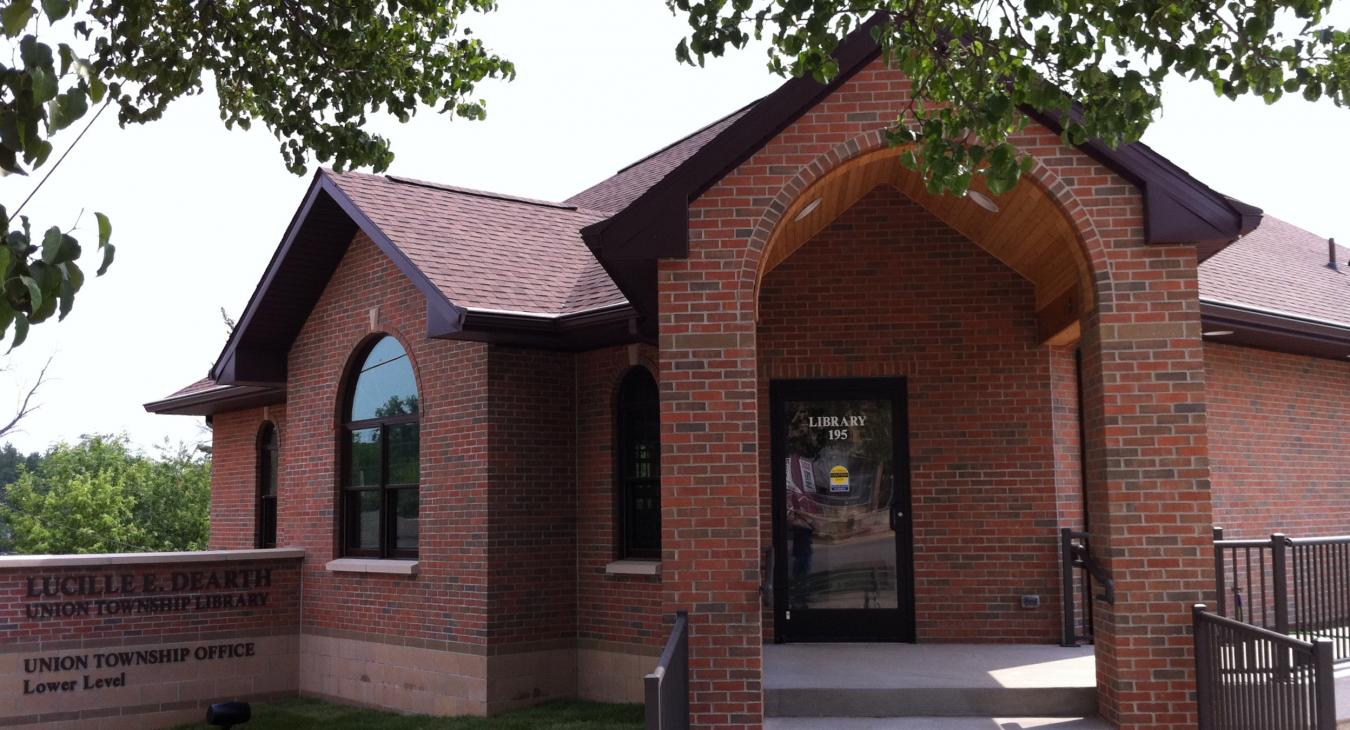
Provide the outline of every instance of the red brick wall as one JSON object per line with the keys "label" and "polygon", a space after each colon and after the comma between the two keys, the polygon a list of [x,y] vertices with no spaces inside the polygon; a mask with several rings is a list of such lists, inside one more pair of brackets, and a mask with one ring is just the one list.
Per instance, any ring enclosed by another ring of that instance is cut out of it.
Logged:
{"label": "red brick wall", "polygon": [[[1213,566],[1205,561],[1210,512],[1195,253],[1192,247],[1145,245],[1141,198],[1128,182],[1034,124],[1013,140],[1038,163],[1031,174],[1055,197],[1078,229],[1095,280],[1097,310],[1084,321],[1088,482],[1094,545],[1116,580],[1117,604],[1097,607],[1099,693],[1106,719],[1127,728],[1181,728],[1194,726],[1188,604],[1204,599]],[[663,455],[663,592],[665,613],[684,607],[691,611],[691,699],[694,724],[701,728],[759,727],[762,716],[759,583],[761,470],[758,449],[755,282],[762,250],[782,212],[809,183],[842,161],[883,143],[881,131],[909,99],[909,82],[877,62],[851,79],[714,185],[691,204],[689,256],[659,262]],[[1170,539],[1163,548],[1147,541],[1161,532]]]}
{"label": "red brick wall", "polygon": [[[907,376],[914,530],[917,636],[919,641],[1050,642],[1057,638],[1056,500],[1048,350],[1037,343],[1033,286],[890,186],[874,190],[763,279],[757,343],[760,367],[760,458],[764,528],[771,524],[768,385],[771,379],[811,377]],[[1043,607],[1029,611],[1018,606],[1021,594],[1040,594]],[[760,539],[767,545],[771,536],[766,528]]]}
{"label": "red brick wall", "polygon": [[1226,537],[1262,537],[1281,531],[1292,537],[1350,534],[1350,451],[1343,431],[1350,420],[1350,363],[1245,348],[1208,342],[1205,347],[1209,434],[1215,524],[1225,528]]}
{"label": "red brick wall", "polygon": [[[487,345],[425,338],[425,298],[363,234],[356,237],[293,345],[289,355],[287,426],[281,433],[282,473],[279,494],[278,544],[306,548],[304,629],[308,632],[347,632],[404,643],[415,640],[431,646],[484,645],[488,629],[488,378]],[[336,435],[345,369],[359,346],[377,332],[398,335],[413,360],[421,397],[420,573],[415,577],[328,572],[324,564],[338,556]],[[370,308],[378,306],[378,327],[371,331]]]}
{"label": "red brick wall", "polygon": [[[615,401],[619,384],[630,366],[629,348],[616,347],[578,354],[576,364],[577,419],[578,537],[577,571],[579,611],[578,636],[583,640],[659,646],[664,642],[659,576],[608,575],[604,567],[618,558],[615,503]],[[641,347],[639,362],[655,371],[653,349]]]}
{"label": "red brick wall", "polygon": [[[264,422],[271,421],[278,430],[279,437],[285,430],[285,404],[218,414],[212,418],[212,474],[210,536],[210,549],[246,549],[255,547],[256,533],[258,435]],[[279,455],[284,473],[286,453]]]}
{"label": "red brick wall", "polygon": [[488,549],[489,641],[494,647],[538,641],[575,638],[577,618],[576,427],[573,362],[572,354],[491,346],[489,350],[489,408],[490,428]]}

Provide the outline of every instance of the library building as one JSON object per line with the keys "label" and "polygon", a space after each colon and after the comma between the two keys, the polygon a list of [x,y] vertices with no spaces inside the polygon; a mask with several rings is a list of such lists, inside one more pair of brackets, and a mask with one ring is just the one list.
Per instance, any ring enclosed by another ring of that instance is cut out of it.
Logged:
{"label": "library building", "polygon": [[210,550],[199,553],[0,557],[0,727],[153,728],[200,721],[211,702],[303,696],[415,714],[490,715],[560,698],[651,703],[653,670],[675,683],[689,728],[754,730],[789,717],[901,716],[1080,717],[1127,730],[1196,728],[1198,717],[1193,605],[1235,600],[1217,584],[1215,526],[1231,539],[1350,534],[1350,457],[1339,428],[1350,419],[1350,250],[1220,193],[1144,145],[1066,144],[1055,119],[1032,115],[1013,141],[1036,164],[1012,191],[998,196],[977,183],[965,197],[932,195],[883,135],[912,90],[864,30],[838,49],[839,75],[827,85],[800,78],[562,201],[541,201],[389,175],[316,173],[227,343],[206,377],[145,406],[154,413],[208,418],[214,435]]}

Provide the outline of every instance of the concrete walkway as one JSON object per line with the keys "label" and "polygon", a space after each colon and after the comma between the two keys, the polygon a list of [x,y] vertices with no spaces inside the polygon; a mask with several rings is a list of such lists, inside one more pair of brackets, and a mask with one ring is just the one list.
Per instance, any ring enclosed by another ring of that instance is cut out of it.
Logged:
{"label": "concrete walkway", "polygon": [[765,646],[765,713],[773,730],[806,730],[810,728],[838,728],[842,730],[1019,730],[1026,727],[1071,730],[1104,728],[1099,722],[1082,719],[1096,713],[1095,664],[1091,647],[1066,648],[1050,645],[866,644],[794,644]]}
{"label": "concrete walkway", "polygon": [[764,730],[1031,730],[1110,730],[1105,722],[1096,718],[963,718],[941,717],[912,717],[908,718],[765,718]]}
{"label": "concrete walkway", "polygon": [[1338,727],[1350,727],[1350,661],[1336,664],[1334,673],[1335,683],[1336,704]]}
{"label": "concrete walkway", "polygon": [[765,689],[789,689],[992,688],[1095,688],[1095,661],[1092,646],[1067,648],[1054,645],[1014,645],[858,643],[854,644],[804,644],[766,645],[764,649]]}

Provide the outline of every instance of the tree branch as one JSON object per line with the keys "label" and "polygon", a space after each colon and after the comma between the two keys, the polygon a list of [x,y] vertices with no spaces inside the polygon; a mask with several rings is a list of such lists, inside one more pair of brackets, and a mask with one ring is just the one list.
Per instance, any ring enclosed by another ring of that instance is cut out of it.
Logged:
{"label": "tree branch", "polygon": [[26,392],[16,413],[7,423],[0,427],[0,438],[4,438],[14,431],[23,419],[41,407],[41,404],[36,404],[32,402],[35,395],[46,381],[46,374],[52,361],[50,357],[43,366],[36,379]]}

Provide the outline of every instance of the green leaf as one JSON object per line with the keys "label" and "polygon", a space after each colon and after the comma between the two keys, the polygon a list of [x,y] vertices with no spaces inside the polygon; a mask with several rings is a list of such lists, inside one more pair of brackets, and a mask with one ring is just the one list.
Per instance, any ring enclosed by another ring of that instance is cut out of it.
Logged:
{"label": "green leaf", "polygon": [[49,22],[54,22],[60,20],[70,13],[71,7],[71,0],[42,0],[42,4],[43,10]]}
{"label": "green leaf", "polygon": [[100,212],[95,212],[98,228],[98,245],[101,247],[108,245],[112,230],[110,219],[104,214]]}
{"label": "green leaf", "polygon": [[29,326],[29,319],[21,312],[15,312],[14,317],[15,331],[14,340],[11,345],[10,351],[22,345],[28,336]]}
{"label": "green leaf", "polygon": [[33,310],[37,310],[41,307],[43,299],[41,287],[39,283],[31,276],[24,275],[19,277],[22,284],[24,284],[28,291],[30,300],[29,307]]}
{"label": "green leaf", "polygon": [[6,36],[11,38],[16,37],[23,31],[36,12],[32,5],[31,0],[12,0],[7,7],[0,11],[0,24]]}
{"label": "green leaf", "polygon": [[63,234],[58,227],[53,226],[45,232],[42,245],[42,260],[47,263],[56,263],[60,258]]}

